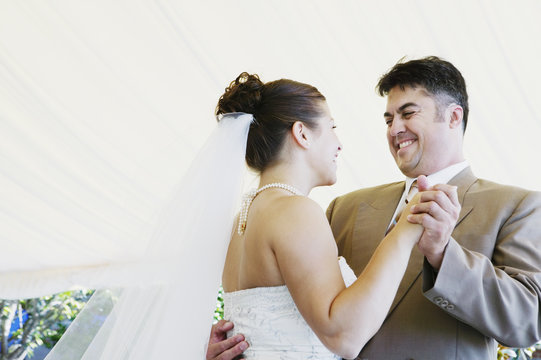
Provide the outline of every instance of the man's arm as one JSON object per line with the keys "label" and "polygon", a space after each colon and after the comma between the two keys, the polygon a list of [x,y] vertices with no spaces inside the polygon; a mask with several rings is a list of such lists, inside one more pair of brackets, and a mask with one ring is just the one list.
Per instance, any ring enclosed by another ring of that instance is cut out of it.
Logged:
{"label": "man's arm", "polygon": [[[452,238],[447,245],[439,273],[435,277],[426,275],[432,271],[426,263],[423,289],[425,297],[451,315],[501,343],[513,347],[527,347],[541,339],[541,324],[539,320],[539,310],[541,299],[541,193],[525,192],[519,199],[515,196],[515,204],[507,210],[497,209],[475,209],[454,234],[460,244]],[[513,201],[511,196],[503,192],[499,196],[511,198],[506,202]],[[495,218],[491,218],[490,213],[496,213]]]}
{"label": "man's arm", "polygon": [[233,323],[223,320],[212,326],[206,357],[207,360],[232,360],[237,356],[243,353],[249,346],[242,334],[238,334],[230,338],[227,338],[227,332],[234,327]]}

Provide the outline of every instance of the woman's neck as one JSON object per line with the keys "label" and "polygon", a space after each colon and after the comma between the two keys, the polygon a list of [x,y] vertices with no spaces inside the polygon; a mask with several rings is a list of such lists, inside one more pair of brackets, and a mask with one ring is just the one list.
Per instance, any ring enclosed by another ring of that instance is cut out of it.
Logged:
{"label": "woman's neck", "polygon": [[304,195],[308,195],[314,186],[311,180],[310,174],[304,169],[294,166],[280,165],[276,165],[265,170],[260,174],[259,188],[260,187],[273,183],[280,183],[289,185],[301,191]]}

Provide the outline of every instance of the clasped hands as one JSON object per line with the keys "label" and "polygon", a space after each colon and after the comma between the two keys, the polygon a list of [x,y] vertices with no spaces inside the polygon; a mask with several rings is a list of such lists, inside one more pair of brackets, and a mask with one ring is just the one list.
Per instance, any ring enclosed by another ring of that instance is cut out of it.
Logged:
{"label": "clasped hands", "polygon": [[417,244],[419,249],[433,268],[438,271],[442,263],[445,250],[457,221],[461,208],[458,198],[457,187],[446,184],[438,184],[431,187],[429,185],[426,176],[420,175],[417,180],[417,185],[420,192],[414,196],[414,204],[409,208],[408,221],[423,226],[424,230]]}

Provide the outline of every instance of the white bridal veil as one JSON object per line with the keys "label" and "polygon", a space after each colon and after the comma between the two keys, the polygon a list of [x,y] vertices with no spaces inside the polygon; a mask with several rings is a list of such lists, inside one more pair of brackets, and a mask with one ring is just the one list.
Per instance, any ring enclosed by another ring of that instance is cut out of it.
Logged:
{"label": "white bridal veil", "polygon": [[[68,260],[47,256],[45,264],[36,263],[33,270],[7,272],[0,275],[0,298],[24,298],[57,292],[78,286],[98,289],[85,308],[46,359],[161,359],[178,358],[180,352],[183,358],[202,359],[209,333],[224,261],[235,214],[238,206],[245,166],[244,159],[248,129],[253,118],[250,114],[236,113],[223,116],[153,225],[131,216],[129,207],[116,207],[111,222],[95,220],[107,218],[107,214],[84,213],[84,196],[62,196],[62,190],[36,176],[26,177],[29,171],[24,162],[11,164],[4,174],[13,179],[13,186],[22,186],[27,198],[11,199],[13,207],[2,206],[6,229],[19,237],[35,230],[32,217],[24,217],[21,209],[44,206],[49,206],[51,211],[39,215],[40,225],[46,216],[57,216],[74,211],[80,213],[65,218],[84,222],[97,237],[95,241],[112,244],[109,253],[93,254],[93,244],[70,243],[71,239],[62,239],[60,234],[42,232],[44,236],[59,237],[58,242],[79,252],[87,250],[87,256]],[[127,234],[120,230],[131,222],[134,230]],[[96,192],[89,197],[107,197],[107,192]],[[27,243],[28,247],[39,247],[40,243]],[[124,224],[115,224],[113,220],[121,218]],[[9,262],[10,257],[3,255],[1,260]],[[12,259],[12,269],[17,259]],[[28,269],[29,263],[21,262]],[[123,179],[129,187],[129,179]],[[126,212],[119,216],[120,209]]]}

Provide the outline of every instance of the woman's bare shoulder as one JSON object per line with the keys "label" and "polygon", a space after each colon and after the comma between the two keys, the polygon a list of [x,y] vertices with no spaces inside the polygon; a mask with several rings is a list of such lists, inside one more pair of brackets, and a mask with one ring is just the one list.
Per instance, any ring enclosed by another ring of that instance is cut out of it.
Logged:
{"label": "woman's bare shoulder", "polygon": [[292,244],[291,239],[298,246],[303,246],[302,243],[312,243],[319,240],[326,242],[331,241],[334,246],[334,241],[330,227],[326,217],[324,211],[318,203],[308,197],[298,196],[290,196],[279,200],[274,211],[275,215],[274,229],[277,236],[275,237],[279,243],[287,243],[289,248]]}

